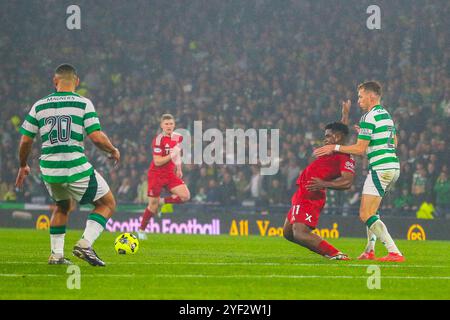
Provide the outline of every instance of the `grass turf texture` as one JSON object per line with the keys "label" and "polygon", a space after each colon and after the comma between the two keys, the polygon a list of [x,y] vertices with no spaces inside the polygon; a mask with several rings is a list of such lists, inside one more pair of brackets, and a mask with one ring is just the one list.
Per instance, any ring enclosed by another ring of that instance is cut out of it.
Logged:
{"label": "grass turf texture", "polygon": [[[273,238],[252,236],[246,237],[186,235],[150,234],[148,240],[141,241],[138,253],[134,255],[119,255],[115,253],[113,243],[118,233],[103,233],[94,246],[97,253],[107,264],[105,268],[91,266],[70,254],[72,247],[81,235],[82,231],[67,231],[64,253],[81,269],[81,289],[67,289],[67,266],[47,266],[49,251],[49,234],[45,231],[18,229],[0,229],[0,299],[177,299],[211,299],[230,300],[253,299],[258,300],[271,299],[275,300],[302,299],[450,299],[450,275],[449,242],[439,241],[396,241],[407,258],[407,263],[386,263],[366,261],[330,261],[278,237]],[[343,238],[330,240],[335,246],[355,259],[362,252],[366,239]],[[369,290],[367,286],[368,278],[367,265],[379,265],[381,272],[381,289]],[[387,251],[378,243],[376,252],[381,256]]]}

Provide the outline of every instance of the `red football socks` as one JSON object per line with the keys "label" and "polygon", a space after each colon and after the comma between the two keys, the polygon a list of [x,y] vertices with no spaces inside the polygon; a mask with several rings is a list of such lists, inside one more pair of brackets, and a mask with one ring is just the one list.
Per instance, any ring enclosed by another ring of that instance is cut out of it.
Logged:
{"label": "red football socks", "polygon": [[322,255],[331,256],[329,257],[336,255],[339,251],[329,243],[326,241],[324,240],[319,243],[318,248],[319,253]]}
{"label": "red football socks", "polygon": [[144,214],[143,214],[141,223],[140,228],[141,230],[145,230],[151,217],[154,215],[148,208],[146,208]]}
{"label": "red football socks", "polygon": [[178,196],[174,196],[176,197],[168,196],[170,197],[165,197],[164,199],[164,203],[169,203],[173,204],[182,203],[182,201],[180,197]]}

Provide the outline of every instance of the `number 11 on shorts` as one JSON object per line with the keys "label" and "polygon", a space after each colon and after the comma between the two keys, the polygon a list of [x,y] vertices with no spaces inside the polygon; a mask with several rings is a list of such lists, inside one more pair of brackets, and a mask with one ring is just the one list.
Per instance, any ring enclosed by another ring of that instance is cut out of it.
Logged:
{"label": "number 11 on shorts", "polygon": [[295,216],[297,216],[299,212],[300,208],[300,205],[293,205],[291,209],[292,213],[291,218],[291,222],[292,224],[295,220]]}

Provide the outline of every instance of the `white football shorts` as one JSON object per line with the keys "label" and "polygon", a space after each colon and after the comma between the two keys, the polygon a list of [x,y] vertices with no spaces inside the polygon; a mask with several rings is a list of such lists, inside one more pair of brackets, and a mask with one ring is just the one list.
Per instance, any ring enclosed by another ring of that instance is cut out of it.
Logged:
{"label": "white football shorts", "polygon": [[74,199],[81,204],[89,204],[99,199],[109,192],[110,189],[107,183],[101,175],[94,169],[94,173],[89,176],[71,183],[48,183],[44,181],[46,187],[50,195],[56,202],[64,200]]}
{"label": "white football shorts", "polygon": [[373,195],[377,196],[382,197],[393,187],[395,183],[398,179],[400,175],[400,169],[388,169],[386,170],[370,170],[366,178],[363,188],[363,194],[369,195]]}

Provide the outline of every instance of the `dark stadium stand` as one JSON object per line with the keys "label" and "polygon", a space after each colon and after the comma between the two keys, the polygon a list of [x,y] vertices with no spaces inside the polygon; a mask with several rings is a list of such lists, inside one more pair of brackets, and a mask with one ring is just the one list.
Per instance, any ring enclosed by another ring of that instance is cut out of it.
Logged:
{"label": "dark stadium stand", "polygon": [[[356,87],[361,81],[376,79],[384,85],[384,105],[394,117],[399,139],[398,155],[401,161],[401,176],[392,194],[385,199],[382,210],[388,215],[413,216],[424,201],[433,203],[438,217],[450,214],[449,180],[450,56],[448,24],[450,2],[440,2],[416,5],[404,7],[404,1],[379,1],[384,8],[382,29],[370,31],[365,26],[365,1],[349,0],[332,7],[327,1],[238,1],[197,1],[156,1],[136,0],[131,2],[113,1],[114,5],[107,6],[102,2],[78,1],[82,11],[82,30],[65,31],[65,10],[49,10],[57,1],[36,2],[14,1],[5,2],[0,17],[0,98],[2,102],[0,133],[0,201],[50,202],[39,176],[39,142],[33,146],[32,176],[27,179],[24,191],[13,189],[17,168],[18,129],[32,104],[52,91],[51,75],[55,67],[62,62],[69,62],[77,66],[82,82],[78,92],[90,98],[96,107],[103,128],[120,149],[123,157],[120,167],[113,170],[102,153],[86,142],[88,158],[108,182],[120,203],[146,203],[146,172],[151,160],[151,139],[156,135],[160,114],[169,112],[175,115],[179,128],[191,128],[194,120],[203,121],[204,128],[280,128],[280,172],[273,176],[259,176],[246,165],[184,165],[184,177],[195,203],[216,203],[233,206],[254,201],[257,206],[289,205],[298,174],[312,158],[312,149],[320,145],[325,124],[340,119],[340,100],[352,99],[351,124],[357,124],[362,114],[357,105]],[[328,192],[329,214],[357,214],[359,194],[367,169],[367,160],[360,158],[357,162],[356,184],[346,192]],[[397,10],[401,5],[403,14],[397,16]],[[357,134],[352,131],[352,141]]]}

